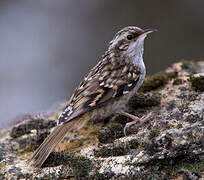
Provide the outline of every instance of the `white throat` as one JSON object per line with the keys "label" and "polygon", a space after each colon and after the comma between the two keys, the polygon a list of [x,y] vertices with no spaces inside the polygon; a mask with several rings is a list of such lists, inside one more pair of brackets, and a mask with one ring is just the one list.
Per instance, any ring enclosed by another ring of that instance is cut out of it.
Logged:
{"label": "white throat", "polygon": [[144,44],[144,40],[146,36],[144,36],[142,37],[135,42],[133,42],[133,43],[129,45],[129,47],[124,55],[128,57],[135,65],[140,67],[143,74],[144,73],[146,72],[145,66],[143,60]]}

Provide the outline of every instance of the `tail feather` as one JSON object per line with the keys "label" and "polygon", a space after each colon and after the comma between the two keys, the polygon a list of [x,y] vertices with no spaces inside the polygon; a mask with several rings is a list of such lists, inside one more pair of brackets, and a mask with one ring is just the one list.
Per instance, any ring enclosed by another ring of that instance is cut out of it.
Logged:
{"label": "tail feather", "polygon": [[41,166],[47,158],[49,155],[54,149],[58,143],[62,140],[66,133],[66,131],[62,133],[61,131],[57,136],[50,140],[49,145],[45,146],[40,152],[40,154],[38,158],[35,162],[34,166]]}
{"label": "tail feather", "polygon": [[74,119],[67,123],[63,124],[57,126],[38,148],[33,154],[29,160],[29,162],[34,161],[33,164],[34,167],[41,167],[42,165],[49,155],[62,140],[66,134],[70,132],[73,129],[79,129],[83,127],[87,122],[90,119],[84,118],[76,118],[78,119]]}
{"label": "tail feather", "polygon": [[39,152],[42,152],[45,147],[46,149],[46,143],[47,145],[50,141],[51,143],[51,141],[56,135],[57,133],[58,135],[58,131],[62,128],[60,127],[56,127],[54,130],[43,142],[33,154],[31,158],[29,159],[31,160],[36,158],[39,154]]}
{"label": "tail feather", "polygon": [[67,126],[67,124],[63,124],[61,125],[56,127],[54,130],[44,141],[34,153],[30,159],[30,161],[34,160],[33,166],[38,167],[42,166],[42,165],[49,155],[54,149],[57,145],[64,137],[69,129],[70,126]]}

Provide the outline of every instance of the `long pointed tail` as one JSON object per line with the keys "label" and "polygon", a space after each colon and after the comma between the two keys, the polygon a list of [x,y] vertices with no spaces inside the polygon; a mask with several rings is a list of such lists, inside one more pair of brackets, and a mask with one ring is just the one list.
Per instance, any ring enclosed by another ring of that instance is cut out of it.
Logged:
{"label": "long pointed tail", "polygon": [[64,137],[69,130],[71,128],[69,124],[64,124],[57,126],[38,148],[33,154],[29,161],[30,161],[34,160],[33,165],[33,166],[38,167],[42,166],[42,165],[49,155],[55,148]]}
{"label": "long pointed tail", "polygon": [[78,130],[82,128],[89,121],[90,117],[89,115],[87,116],[85,116],[79,117],[68,122],[57,126],[38,148],[33,154],[29,160],[29,162],[33,161],[33,166],[36,167],[41,167],[42,165],[49,155],[55,148],[60,142],[64,137],[66,134],[70,135],[72,129],[73,130]]}

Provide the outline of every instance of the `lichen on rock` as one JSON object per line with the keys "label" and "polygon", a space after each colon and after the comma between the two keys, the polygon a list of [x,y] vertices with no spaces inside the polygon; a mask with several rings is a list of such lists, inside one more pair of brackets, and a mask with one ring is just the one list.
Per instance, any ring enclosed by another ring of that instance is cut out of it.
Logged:
{"label": "lichen on rock", "polygon": [[125,124],[131,120],[122,116],[109,117],[103,121],[97,122],[91,122],[79,132],[73,132],[73,137],[66,137],[50,155],[41,168],[33,168],[27,161],[30,156],[56,125],[58,115],[62,110],[59,108],[53,112],[46,113],[39,116],[33,115],[24,116],[19,123],[7,129],[0,130],[0,179],[91,179],[95,180],[104,179],[200,179],[204,178],[204,146],[203,142],[204,136],[204,99],[203,84],[204,62],[190,62],[184,61],[179,63],[174,64],[166,70],[149,77],[145,81],[139,92],[132,97],[127,105],[126,110],[140,117],[149,112],[154,112],[154,116],[142,124],[137,124],[131,127],[127,131],[127,136],[124,135],[123,130]]}

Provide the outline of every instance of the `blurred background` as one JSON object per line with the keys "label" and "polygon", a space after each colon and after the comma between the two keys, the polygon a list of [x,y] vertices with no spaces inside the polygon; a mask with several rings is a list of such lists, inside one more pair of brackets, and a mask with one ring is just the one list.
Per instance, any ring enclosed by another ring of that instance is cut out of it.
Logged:
{"label": "blurred background", "polygon": [[204,17],[204,0],[174,0],[168,1],[160,0],[148,1],[150,0],[137,1],[127,0],[123,1],[113,0],[85,0],[45,0],[41,1],[31,0],[0,0],[0,116],[0,127],[6,127],[16,116],[28,113],[32,113],[45,110],[57,102],[61,102],[70,97],[75,87],[82,79],[89,69],[97,63],[107,48],[109,42],[117,31],[126,26],[131,25],[135,25],[144,28],[152,27],[159,30],[146,38],[144,59],[147,67],[147,74],[151,74],[161,70],[167,67],[171,64],[182,59],[189,60],[201,60],[204,56],[204,25],[203,21]]}

